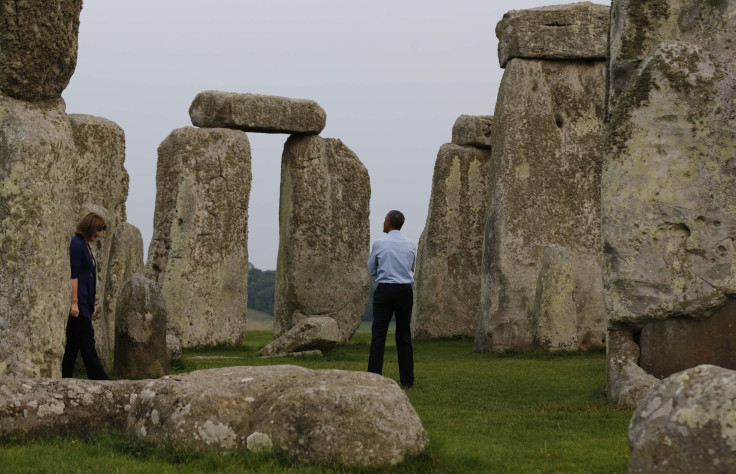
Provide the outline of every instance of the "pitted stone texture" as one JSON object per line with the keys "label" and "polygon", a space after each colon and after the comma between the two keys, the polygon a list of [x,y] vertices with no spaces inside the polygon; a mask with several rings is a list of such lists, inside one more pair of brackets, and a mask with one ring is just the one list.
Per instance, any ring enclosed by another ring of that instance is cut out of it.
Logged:
{"label": "pitted stone texture", "polygon": [[92,203],[103,207],[108,210],[113,217],[113,222],[106,222],[108,230],[111,234],[117,224],[126,220],[126,203],[129,186],[129,175],[124,167],[125,155],[125,136],[123,130],[116,123],[101,117],[77,114],[70,114],[69,117],[72,128],[75,145],[79,153],[79,161],[75,170],[75,203],[77,210],[85,203]]}
{"label": "pitted stone texture", "polygon": [[[610,115],[616,107],[618,98],[634,76],[644,60],[662,41],[680,41],[698,45],[712,57],[718,58],[722,62],[730,62],[724,77],[733,77],[736,72],[733,63],[733,44],[736,27],[736,5],[731,1],[669,0],[643,1],[638,0],[613,0],[611,9],[608,111]],[[732,111],[736,105],[730,105]]]}
{"label": "pitted stone texture", "polygon": [[491,151],[451,144],[445,144],[440,149],[435,164],[429,210],[426,224],[418,246],[415,279],[415,297],[413,319],[413,335],[417,338],[447,337],[458,335],[472,336],[477,328],[480,305],[480,290],[484,227],[490,193]]}
{"label": "pitted stone texture", "polygon": [[633,416],[629,425],[628,437],[631,454],[628,472],[645,474],[728,473],[736,471],[736,383],[736,372],[711,365],[701,365],[694,368],[672,375],[655,387],[639,405]]}
{"label": "pitted stone texture", "polygon": [[225,129],[199,129],[187,127],[174,130],[158,148],[157,193],[153,235],[147,265],[147,275],[161,286],[168,314],[169,332],[179,337],[184,347],[221,344],[241,344],[245,333],[246,323],[248,254],[247,249],[248,219],[248,201],[251,179],[251,161],[249,140],[244,132]]}
{"label": "pitted stone texture", "polygon": [[0,373],[24,377],[60,377],[60,363],[63,352],[64,330],[69,309],[70,281],[68,249],[76,216],[72,208],[74,169],[78,158],[63,100],[37,104],[31,104],[0,95],[0,250],[0,358]]}
{"label": "pitted stone texture", "polygon": [[68,84],[76,66],[77,58],[79,19],[83,0],[17,0],[3,2],[0,6],[0,92],[17,99],[34,102],[61,98],[61,94]]}
{"label": "pitted stone texture", "polygon": [[612,402],[621,405],[637,406],[655,384],[659,381],[651,375],[646,373],[638,364],[640,357],[640,347],[635,341],[633,335],[630,331],[623,331],[609,330],[607,334],[607,391]]}
{"label": "pitted stone texture", "polygon": [[575,296],[578,347],[584,349],[604,347],[605,341],[605,323],[601,284],[600,215],[600,170],[603,150],[605,90],[605,66],[604,62],[536,61],[513,59],[508,63],[500,89],[494,119],[492,162],[492,190],[485,233],[481,291],[481,313],[474,347],[480,351],[527,350],[533,347],[533,318],[536,287],[544,250],[549,245],[562,245],[570,254],[576,291]]}
{"label": "pitted stone texture", "polygon": [[453,126],[452,133],[452,143],[457,145],[477,147],[480,148],[491,149],[493,125],[493,116],[480,116],[460,115]]}
{"label": "pitted stone texture", "polygon": [[370,184],[368,172],[355,154],[338,139],[325,139],[318,136],[293,136],[286,141],[282,159],[280,209],[280,238],[276,273],[274,337],[276,338],[310,316],[328,316],[338,322],[340,343],[347,343],[359,326],[367,305],[370,281],[366,265],[366,257],[369,252],[369,216]]}
{"label": "pitted stone texture", "polygon": [[309,317],[290,329],[284,333],[277,339],[259,351],[260,354],[267,356],[290,353],[300,351],[318,350],[328,352],[339,342],[339,330],[337,322],[333,319],[329,317]]}
{"label": "pitted stone texture", "polygon": [[137,272],[125,282],[119,292],[115,316],[115,351],[114,364],[115,374],[122,378],[151,378],[160,377],[169,372],[170,362],[166,339],[167,314],[165,304],[157,284]]}
{"label": "pitted stone texture", "polygon": [[234,93],[215,91],[203,91],[196,96],[189,110],[190,117],[193,125],[201,127],[212,127],[233,128],[250,132],[297,134],[317,134],[324,129],[326,122],[326,113],[315,101],[275,96],[241,93]]}
{"label": "pitted stone texture", "polygon": [[574,298],[575,285],[573,277],[571,257],[567,250],[557,245],[550,245],[545,249],[536,289],[534,317],[535,326],[534,343],[535,348],[547,350],[574,350],[578,349],[577,332],[577,317]]}
{"label": "pitted stone texture", "polygon": [[496,25],[496,35],[499,40],[498,51],[500,66],[505,68],[509,60],[516,58],[533,59],[566,59],[605,60],[607,52],[609,21],[609,7],[588,2],[581,2],[567,5],[559,5],[521,10],[513,10],[505,14],[502,20]]}
{"label": "pitted stone texture", "polygon": [[0,436],[13,435],[48,436],[88,436],[107,433],[114,430],[121,431],[125,427],[127,416],[126,409],[144,385],[141,381],[93,381],[71,378],[64,379],[0,377]]}
{"label": "pitted stone texture", "polygon": [[143,244],[140,229],[126,222],[121,222],[113,229],[107,227],[110,234],[111,246],[108,260],[104,291],[101,301],[106,324],[109,341],[109,347],[114,348],[115,326],[115,312],[118,294],[124,282],[135,273],[142,273],[144,268],[143,257]]}
{"label": "pitted stone texture", "polygon": [[153,381],[143,389],[130,410],[126,433],[155,443],[170,442],[174,447],[199,450],[234,451],[246,448],[248,438],[255,432],[266,434],[272,440],[273,446],[297,461],[330,464],[339,463],[345,466],[390,466],[421,453],[427,445],[427,436],[415,411],[405,394],[393,381],[375,374],[330,370],[313,371],[299,367],[298,366],[235,367],[197,371]]}
{"label": "pitted stone texture", "polygon": [[182,358],[182,350],[181,343],[177,337],[173,335],[169,334],[166,337],[166,342],[168,358],[169,362],[179,362]]}

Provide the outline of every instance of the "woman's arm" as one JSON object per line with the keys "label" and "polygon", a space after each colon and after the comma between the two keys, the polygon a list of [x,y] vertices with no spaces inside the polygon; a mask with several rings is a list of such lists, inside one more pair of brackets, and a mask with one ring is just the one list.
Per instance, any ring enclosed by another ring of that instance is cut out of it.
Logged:
{"label": "woman's arm", "polygon": [[78,298],[78,279],[74,277],[71,281],[71,306],[70,313],[73,317],[77,317],[79,315]]}

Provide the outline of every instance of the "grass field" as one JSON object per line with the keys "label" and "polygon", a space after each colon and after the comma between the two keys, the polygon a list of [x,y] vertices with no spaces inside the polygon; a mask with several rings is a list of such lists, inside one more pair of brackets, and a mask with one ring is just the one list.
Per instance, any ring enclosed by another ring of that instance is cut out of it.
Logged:
{"label": "grass field", "polygon": [[[389,472],[498,472],[531,473],[539,472],[598,473],[626,472],[629,453],[625,434],[633,410],[610,405],[605,398],[605,355],[601,353],[575,353],[489,354],[473,353],[470,339],[415,341],[416,385],[407,392],[429,435],[430,446],[426,454],[395,468]],[[112,434],[88,439],[59,438],[36,440],[3,439],[0,445],[0,472],[11,472],[355,472],[337,468],[296,465],[281,456],[268,456],[239,453],[224,456],[175,451],[166,446],[155,446]],[[243,347],[187,350],[177,372],[230,365],[259,365],[294,364],[316,369],[366,370],[370,334],[359,332],[350,345],[339,347],[323,357],[260,359],[255,352],[271,340],[271,331],[249,331]],[[389,337],[384,375],[397,380],[398,373],[393,337]],[[209,360],[189,359],[196,355],[224,355],[238,359]]]}

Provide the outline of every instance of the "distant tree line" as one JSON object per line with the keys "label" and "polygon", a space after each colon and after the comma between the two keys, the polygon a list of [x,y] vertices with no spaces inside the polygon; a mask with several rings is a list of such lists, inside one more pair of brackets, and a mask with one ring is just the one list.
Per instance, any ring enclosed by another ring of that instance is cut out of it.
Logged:
{"label": "distant tree line", "polygon": [[257,268],[251,263],[249,263],[248,278],[248,298],[247,307],[273,315],[274,311],[275,277],[275,270],[261,270]]}

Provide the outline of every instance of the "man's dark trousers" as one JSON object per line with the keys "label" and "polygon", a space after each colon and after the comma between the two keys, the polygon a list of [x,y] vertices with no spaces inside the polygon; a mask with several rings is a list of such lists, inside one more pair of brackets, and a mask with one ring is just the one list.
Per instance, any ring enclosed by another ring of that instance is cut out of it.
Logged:
{"label": "man's dark trousers", "polygon": [[107,380],[108,378],[102,366],[95,348],[94,330],[90,319],[80,315],[76,317],[69,316],[67,321],[66,334],[67,341],[62,362],[62,377],[67,378],[72,377],[74,366],[76,361],[77,353],[81,352],[82,358],[89,380]]}
{"label": "man's dark trousers", "polygon": [[411,284],[401,284],[379,283],[374,293],[373,300],[373,312],[372,335],[369,360],[368,371],[373,373],[382,374],[386,336],[393,313],[396,317],[396,344],[398,355],[400,378],[402,385],[409,386],[413,385],[414,379],[414,367],[410,325],[413,302],[413,289]]}

